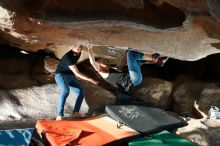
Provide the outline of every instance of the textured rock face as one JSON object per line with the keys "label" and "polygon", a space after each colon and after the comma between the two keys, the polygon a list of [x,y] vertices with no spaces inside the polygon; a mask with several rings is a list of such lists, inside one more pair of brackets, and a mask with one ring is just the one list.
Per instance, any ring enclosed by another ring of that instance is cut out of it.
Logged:
{"label": "textured rock face", "polygon": [[176,88],[173,92],[172,96],[174,101],[173,106],[174,104],[174,110],[179,112],[180,113],[185,113],[189,114],[190,117],[193,117],[194,113],[195,115],[194,103],[198,98],[199,100],[200,94],[205,85],[201,82],[189,81],[188,82],[184,82]]}
{"label": "textured rock face", "polygon": [[206,146],[218,146],[220,143],[219,137],[220,137],[219,133],[220,131],[220,122],[217,120],[212,120],[194,119],[192,118],[187,121],[188,125],[182,128],[178,128],[176,132],[179,135],[199,145]]}
{"label": "textured rock face", "polygon": [[170,101],[171,101],[170,97],[172,90],[172,83],[167,81],[154,78],[144,78],[142,83],[140,86],[136,87],[131,91],[131,95],[146,102],[149,102],[154,104],[155,105],[164,109],[168,107],[170,105]]}
{"label": "textured rock face", "polygon": [[208,114],[208,112],[211,106],[215,106],[220,107],[220,95],[219,84],[209,84],[205,89],[203,89],[202,93],[201,91],[201,95],[198,101],[199,109],[206,114]]}
{"label": "textured rock face", "polygon": [[66,49],[66,47],[80,43],[84,45],[110,46],[131,47],[143,52],[157,52],[175,58],[183,60],[196,60],[204,57],[208,55],[220,52],[219,41],[220,36],[219,11],[219,4],[218,0],[209,0],[205,1],[195,0],[188,0],[184,1],[178,0],[139,0],[135,1],[127,0],[118,1],[114,0],[109,0],[105,1],[99,0],[87,0],[83,1],[77,0],[72,1],[68,0],[63,1],[41,0],[35,2],[26,0],[6,1],[1,0],[0,3],[0,27],[1,41],[26,50],[35,51],[42,49],[48,48],[53,51]]}
{"label": "textured rock face", "polygon": [[[79,44],[85,45],[81,60],[85,60],[88,56],[86,52],[86,46],[89,45],[93,46],[94,52],[98,55],[110,58],[117,62],[124,52],[125,47],[130,47],[142,52],[157,52],[175,59],[190,61],[200,59],[208,55],[220,52],[220,14],[219,10],[220,4],[220,0],[125,0],[40,0],[36,1],[22,0],[0,0],[0,43],[8,44],[30,52],[36,52],[41,50],[52,51],[58,59],[74,45]],[[59,96],[59,89],[54,83],[54,76],[45,72],[42,68],[44,66],[48,72],[53,73],[59,60],[49,58],[45,58],[44,65],[41,56],[22,56],[16,55],[12,57],[2,57],[0,52],[0,129],[2,129],[2,121],[14,121],[38,118],[51,118],[56,112],[57,100]],[[206,116],[211,105],[215,105],[219,107],[219,85],[209,86],[211,82],[207,84],[196,80],[199,79],[204,79],[207,72],[219,79],[220,72],[219,67],[219,56],[214,57],[192,64],[188,62],[174,63],[167,62],[171,67],[165,65],[163,69],[149,70],[145,68],[146,72],[142,70],[144,75],[148,77],[143,79],[143,84],[132,91],[132,95],[138,98],[164,108],[170,108],[176,112],[189,112],[191,117],[195,116],[195,112],[203,112]],[[208,126],[201,123],[201,119],[191,119],[186,127],[178,129],[177,133],[193,142],[203,145],[219,145],[219,124]],[[87,93],[81,109],[83,113],[92,110],[102,108],[109,104],[115,104],[116,97],[100,79],[100,85],[94,85],[85,81],[80,81]],[[65,107],[65,114],[71,113],[75,95],[71,93]],[[179,81],[176,77],[180,73],[187,74],[189,71],[190,77],[184,80]],[[90,70],[88,64],[84,65],[80,64],[82,72],[92,75]],[[168,74],[169,81],[157,77],[161,75],[164,77]],[[117,49],[108,49],[107,46],[112,46]],[[196,101],[197,106],[193,105]],[[9,128],[13,128],[11,124]]]}
{"label": "textured rock face", "polygon": [[[46,52],[40,52],[25,54],[16,49],[11,51],[4,45],[0,50],[0,112],[0,129],[4,129],[34,127],[37,119],[42,118],[50,119],[55,117],[60,90],[58,86],[54,82],[54,78],[53,73],[59,61],[55,58],[51,58],[51,54],[43,54]],[[220,74],[218,69],[219,53],[195,62],[178,61],[174,59],[169,59],[166,64],[162,67],[154,65],[144,65],[141,67],[143,76],[143,81],[141,85],[133,88],[131,93],[132,97],[144,100],[144,102],[149,102],[165,109],[174,111],[176,116],[182,113],[188,112],[190,117],[201,118],[197,115],[202,114],[203,118],[207,116],[209,108],[213,105],[219,107],[219,85],[218,80],[211,81],[207,79],[219,79]],[[98,86],[86,81],[79,80],[80,84],[85,88],[86,95],[80,110],[81,113],[89,112],[93,115],[103,110],[106,105],[115,104],[117,97],[112,91],[111,86],[107,85],[97,74],[87,60],[77,65],[79,70],[83,73],[99,81]],[[200,145],[219,145],[219,121],[208,120],[205,124],[203,119],[195,119],[189,118],[188,125],[184,127],[177,129],[176,133],[185,138]],[[71,115],[76,95],[71,91],[65,106],[65,119]],[[123,52],[122,50],[114,50],[103,48],[100,53],[104,55],[108,54],[114,56],[120,57]],[[202,80],[206,78],[206,83]],[[48,71],[46,72],[43,67]]]}

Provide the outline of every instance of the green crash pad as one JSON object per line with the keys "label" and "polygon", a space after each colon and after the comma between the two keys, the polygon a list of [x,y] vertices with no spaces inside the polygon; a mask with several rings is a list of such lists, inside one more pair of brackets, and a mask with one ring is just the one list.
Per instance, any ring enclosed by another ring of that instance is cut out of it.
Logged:
{"label": "green crash pad", "polygon": [[167,131],[163,131],[158,133],[151,135],[153,136],[140,138],[134,140],[130,142],[129,141],[129,146],[160,146],[196,146],[196,145],[187,140],[180,137]]}

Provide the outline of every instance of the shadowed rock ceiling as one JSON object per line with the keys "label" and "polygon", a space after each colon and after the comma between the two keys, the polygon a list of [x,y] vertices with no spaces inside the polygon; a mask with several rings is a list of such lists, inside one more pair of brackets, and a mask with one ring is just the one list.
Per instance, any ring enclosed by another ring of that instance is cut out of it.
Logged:
{"label": "shadowed rock ceiling", "polygon": [[16,0],[14,1],[0,0],[0,39],[2,43],[9,44],[13,46],[18,47],[24,50],[36,52],[37,50],[46,48],[56,52],[63,50],[69,46],[79,43],[84,45],[105,46],[128,47],[133,48],[142,52],[158,52],[176,59],[193,61],[206,57],[208,55],[220,52],[220,27],[219,20],[220,14],[219,10],[220,2],[217,0],[131,0],[71,0],[40,0],[36,1],[26,0]]}

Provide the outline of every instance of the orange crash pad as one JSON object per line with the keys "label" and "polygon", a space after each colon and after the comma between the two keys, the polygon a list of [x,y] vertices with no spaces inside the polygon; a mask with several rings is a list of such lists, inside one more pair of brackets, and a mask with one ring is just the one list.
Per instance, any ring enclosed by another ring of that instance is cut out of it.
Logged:
{"label": "orange crash pad", "polygon": [[100,116],[94,118],[83,120],[74,120],[70,121],[64,120],[60,121],[50,120],[38,120],[36,126],[37,129],[40,134],[44,134],[48,142],[53,146],[79,145],[84,146],[100,146],[115,141],[126,138],[131,138],[131,137],[139,135],[140,134],[136,131],[126,126],[123,126],[119,128],[117,128],[117,121],[114,120],[106,116]]}

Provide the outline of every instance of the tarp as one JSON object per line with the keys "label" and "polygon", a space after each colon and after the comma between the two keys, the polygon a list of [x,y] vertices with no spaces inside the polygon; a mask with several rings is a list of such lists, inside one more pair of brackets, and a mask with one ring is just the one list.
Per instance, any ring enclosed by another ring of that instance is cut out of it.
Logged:
{"label": "tarp", "polygon": [[165,111],[159,108],[142,105],[109,105],[111,106],[106,106],[106,111],[109,116],[117,121],[119,121],[132,128],[142,133],[149,134],[150,134],[164,130],[168,130],[169,131],[182,126],[184,125],[184,123],[178,119],[170,115]]}
{"label": "tarp", "polygon": [[167,131],[163,131],[159,133],[157,133],[155,134],[150,137],[140,138],[134,140],[130,142],[129,141],[129,146],[196,146],[196,145],[192,143],[187,140],[180,137]]}
{"label": "tarp", "polygon": [[0,130],[0,146],[28,146],[30,142],[32,135],[32,134],[34,130],[33,128],[27,128],[25,129],[20,129],[4,130]]}
{"label": "tarp", "polygon": [[129,138],[135,136],[139,134],[138,132],[126,126],[124,126],[121,128],[117,128],[117,122],[114,120],[106,116],[99,116],[94,118],[83,120],[66,121],[64,120],[60,121],[50,120],[38,120],[36,126],[38,132],[44,135],[48,141],[52,146],[62,146],[69,145],[94,146],[99,146],[122,139]]}

